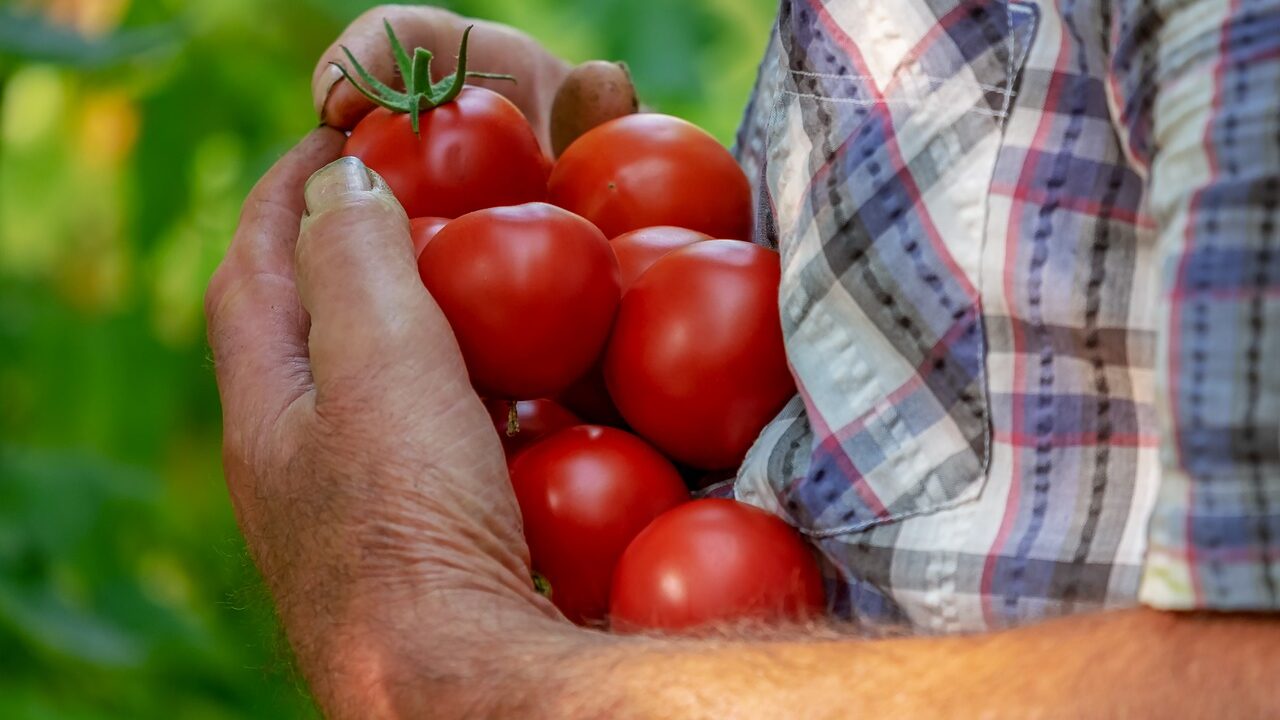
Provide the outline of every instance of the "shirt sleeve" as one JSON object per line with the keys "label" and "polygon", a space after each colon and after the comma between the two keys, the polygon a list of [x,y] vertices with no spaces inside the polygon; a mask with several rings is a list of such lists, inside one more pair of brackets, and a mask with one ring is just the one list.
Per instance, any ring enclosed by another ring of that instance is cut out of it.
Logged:
{"label": "shirt sleeve", "polygon": [[1159,305],[1156,405],[1160,416],[1162,481],[1150,525],[1146,565],[1139,597],[1146,605],[1167,609],[1280,610],[1280,212],[1280,2],[1269,0],[1117,0],[1111,5],[1109,95],[1113,117],[1132,160],[1148,176],[1148,207],[1158,228],[1159,283],[1150,298]]}

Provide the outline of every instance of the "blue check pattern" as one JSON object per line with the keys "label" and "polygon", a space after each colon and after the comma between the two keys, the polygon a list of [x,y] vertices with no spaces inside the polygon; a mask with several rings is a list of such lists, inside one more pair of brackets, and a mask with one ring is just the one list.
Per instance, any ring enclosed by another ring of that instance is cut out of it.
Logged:
{"label": "blue check pattern", "polygon": [[783,266],[780,308],[788,355],[801,393],[760,436],[736,479],[735,495],[786,517],[814,540],[829,561],[834,611],[869,626],[909,626],[922,634],[984,630],[1067,613],[1147,603],[1161,608],[1280,609],[1280,46],[1280,4],[1274,0],[784,0],[738,140],[738,153],[758,193],[756,241],[780,248]]}

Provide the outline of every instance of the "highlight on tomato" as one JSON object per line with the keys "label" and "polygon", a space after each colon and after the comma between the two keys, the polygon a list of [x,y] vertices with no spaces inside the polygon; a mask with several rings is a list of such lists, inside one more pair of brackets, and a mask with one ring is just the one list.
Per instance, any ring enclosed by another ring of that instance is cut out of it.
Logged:
{"label": "highlight on tomato", "polygon": [[603,366],[610,395],[628,425],[674,460],[700,469],[716,470],[737,467],[757,435],[796,392],[786,359],[777,300],[780,266],[777,253],[749,243],[729,240],[706,240],[678,249],[658,259],[623,296]]}
{"label": "highlight on tomato", "polygon": [[598,126],[578,138],[556,161],[549,179],[549,200],[592,221],[610,238],[645,227],[678,226],[719,238],[746,240],[751,234],[752,210],[750,183],[730,152],[710,134],[688,122],[668,115],[644,113],[617,118]]}
{"label": "highlight on tomato", "polygon": [[497,400],[519,400],[554,397],[584,375],[596,362],[606,342],[620,298],[619,270],[607,240],[593,224],[565,210],[541,202],[475,211],[450,221],[425,247],[418,261],[422,281],[451,324],[474,386],[482,397]]}
{"label": "highlight on tomato", "polygon": [[777,517],[758,508],[730,499],[702,499],[683,504],[659,516],[631,542],[617,563],[610,595],[610,618],[613,630],[688,630],[713,624],[747,620],[772,622],[799,621],[821,615],[826,607],[822,574],[812,550],[796,530]]}
{"label": "highlight on tomato", "polygon": [[430,217],[416,218],[410,220],[410,233],[413,243],[415,259],[420,257],[422,251],[435,235],[450,221],[446,218]]}
{"label": "highlight on tomato", "polygon": [[655,226],[631,231],[611,239],[610,243],[620,266],[622,288],[624,293],[644,272],[662,257],[675,250],[700,241],[713,239],[704,233],[672,226]]}
{"label": "highlight on tomato", "polygon": [[615,564],[626,547],[655,517],[689,499],[689,494],[674,466],[644,441],[618,429],[596,426],[579,426],[557,432],[520,453],[511,464],[511,481],[523,516],[524,530],[534,569],[543,578],[553,603],[571,620],[578,623],[602,622],[609,607],[609,594]]}

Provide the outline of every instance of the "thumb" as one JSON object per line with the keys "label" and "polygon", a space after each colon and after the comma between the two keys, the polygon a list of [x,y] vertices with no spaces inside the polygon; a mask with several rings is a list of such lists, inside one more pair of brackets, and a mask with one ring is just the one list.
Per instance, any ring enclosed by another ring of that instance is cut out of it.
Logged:
{"label": "thumb", "polygon": [[323,387],[327,378],[346,378],[370,375],[373,371],[410,372],[431,359],[424,355],[444,352],[440,360],[449,361],[448,350],[452,349],[454,360],[443,364],[461,370],[457,347],[446,319],[422,285],[415,263],[407,216],[384,181],[355,157],[342,157],[316,172],[308,181],[305,190],[306,213],[303,217],[296,252],[297,281],[300,300],[312,319],[308,342],[312,371],[318,386]]}

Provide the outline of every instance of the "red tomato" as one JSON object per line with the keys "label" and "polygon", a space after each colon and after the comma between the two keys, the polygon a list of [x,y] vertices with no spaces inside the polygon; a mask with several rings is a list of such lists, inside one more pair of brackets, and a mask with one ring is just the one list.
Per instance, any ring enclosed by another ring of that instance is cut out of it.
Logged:
{"label": "red tomato", "polygon": [[671,458],[698,468],[712,470],[736,467],[758,434],[796,391],[784,351],[777,300],[780,271],[778,254],[755,245],[737,241],[715,240],[698,242],[662,257],[632,286],[623,298],[605,358],[605,376],[611,397],[630,426]]}
{"label": "red tomato", "polygon": [[564,210],[540,202],[517,206],[493,208],[470,213],[448,223],[424,249],[418,263],[424,284],[449,319],[474,385],[482,396],[492,399],[515,400],[554,397],[587,372],[596,361],[607,338],[619,300],[619,271],[606,239],[590,222]]}
{"label": "red tomato", "polygon": [[661,114],[633,114],[606,122],[585,133],[561,154],[551,173],[549,184],[550,201],[590,219],[610,238],[641,228],[666,225],[687,228],[719,238],[748,239],[751,230],[752,210],[749,182],[732,156],[715,138],[689,122]]}
{"label": "red tomato", "polygon": [[550,164],[528,122],[515,105],[497,93],[468,85],[450,102],[420,114],[420,134],[413,134],[409,115],[377,107],[356,125],[345,145],[344,154],[356,156],[384,178],[410,217],[457,217],[477,209],[544,200]]}
{"label": "red tomato", "polygon": [[597,363],[593,368],[556,398],[557,402],[592,424],[605,425],[615,427],[625,427],[625,421],[615,407],[605,384],[602,366]]}
{"label": "red tomato", "polygon": [[616,566],[611,592],[610,615],[615,630],[659,629],[682,630],[718,621],[802,619],[819,615],[825,610],[823,580],[813,552],[797,532],[782,520],[758,508],[728,499],[701,499],[679,506],[657,518],[631,542]]}
{"label": "red tomato", "polygon": [[659,259],[672,251],[699,241],[712,239],[705,234],[682,228],[667,226],[658,226],[631,231],[614,238],[610,242],[619,263],[623,293],[633,284],[636,279]]}
{"label": "red tomato", "polygon": [[450,219],[434,217],[427,217],[423,218],[415,218],[410,220],[411,237],[413,241],[415,258],[420,257],[422,251],[444,225],[448,223]]}
{"label": "red tomato", "polygon": [[510,401],[485,401],[486,408],[502,442],[505,454],[509,460],[515,457],[519,452],[541,439],[560,430],[580,424],[580,420],[575,415],[551,400],[540,399],[536,400],[516,402],[518,431],[513,435],[508,435]]}
{"label": "red tomato", "polygon": [[633,538],[657,516],[690,498],[675,468],[655,450],[636,437],[619,430],[596,426],[579,426],[556,433],[522,452],[511,465],[511,480],[521,511],[534,569],[550,582],[552,602],[572,621],[580,623],[602,620],[609,606],[609,589],[616,561]]}

